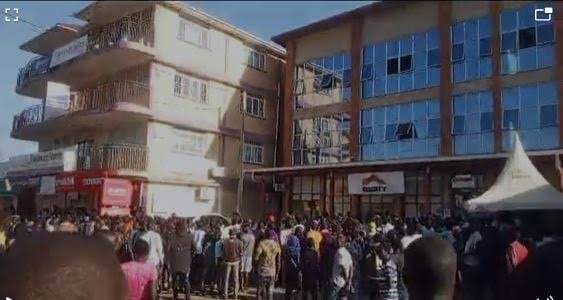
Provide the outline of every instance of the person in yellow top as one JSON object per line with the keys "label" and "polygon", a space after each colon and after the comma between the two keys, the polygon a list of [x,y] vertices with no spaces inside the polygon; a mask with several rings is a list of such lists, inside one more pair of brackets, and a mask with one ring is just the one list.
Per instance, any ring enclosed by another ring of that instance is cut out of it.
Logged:
{"label": "person in yellow top", "polygon": [[311,225],[311,229],[308,231],[307,235],[307,239],[311,238],[314,242],[314,247],[317,252],[318,254],[320,249],[320,244],[323,238],[323,237],[321,233],[318,229],[318,224],[315,220]]}

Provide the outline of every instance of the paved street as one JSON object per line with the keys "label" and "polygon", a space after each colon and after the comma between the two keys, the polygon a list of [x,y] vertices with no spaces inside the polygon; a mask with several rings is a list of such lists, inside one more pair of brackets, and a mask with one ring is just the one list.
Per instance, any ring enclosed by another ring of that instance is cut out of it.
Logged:
{"label": "paved street", "polygon": [[[239,299],[256,299],[255,294],[255,289],[253,288],[246,293],[242,294],[239,295]],[[200,296],[192,295],[191,299],[194,300],[215,299],[222,299],[222,297],[214,296],[206,296],[204,297]],[[274,292],[274,299],[283,299],[283,295],[284,291],[282,288],[276,288]],[[172,299],[172,295],[171,293],[167,293],[165,294],[161,294],[160,297],[161,300],[167,299]],[[180,299],[184,299],[182,294],[180,298]]]}

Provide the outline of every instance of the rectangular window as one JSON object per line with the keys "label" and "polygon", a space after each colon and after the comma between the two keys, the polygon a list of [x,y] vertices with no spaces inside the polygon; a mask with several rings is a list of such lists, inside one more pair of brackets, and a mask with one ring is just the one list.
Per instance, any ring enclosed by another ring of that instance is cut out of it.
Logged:
{"label": "rectangular window", "polygon": [[397,130],[396,135],[399,140],[401,140],[417,138],[415,127],[414,127],[412,122],[407,122],[409,123],[401,123],[397,126]]}
{"label": "rectangular window", "polygon": [[519,128],[519,109],[509,109],[503,111],[503,129],[510,130]]}
{"label": "rectangular window", "polygon": [[440,64],[440,50],[438,49],[432,49],[427,52],[427,61],[428,67],[439,66]]}
{"label": "rectangular window", "polygon": [[259,96],[253,95],[247,93],[246,97],[245,106],[245,110],[246,114],[255,117],[261,118],[265,118],[264,109],[264,100],[263,98]]}
{"label": "rectangular window", "polygon": [[397,134],[396,136],[397,128],[397,124],[387,124],[385,130],[385,140],[388,141],[396,141],[397,139]]}
{"label": "rectangular window", "polygon": [[507,32],[509,33],[504,33],[502,34],[501,43],[501,51],[504,52],[511,52],[516,50],[517,49],[516,45],[517,37],[516,32]]}
{"label": "rectangular window", "polygon": [[263,146],[259,145],[260,144],[249,143],[245,143],[244,146],[244,151],[243,155],[244,159],[243,162],[246,163],[259,164],[263,164]]}
{"label": "rectangular window", "polygon": [[452,46],[452,61],[456,61],[463,60],[464,58],[464,44],[456,44]]}
{"label": "rectangular window", "polygon": [[482,56],[486,56],[491,55],[491,40],[488,36],[487,38],[481,38],[479,42],[479,55]]}
{"label": "rectangular window", "polygon": [[553,23],[547,23],[549,24],[539,25],[537,27],[537,44],[541,44],[553,42],[554,38]]}
{"label": "rectangular window", "polygon": [[465,133],[465,116],[454,116],[453,132],[454,135],[461,135]]}
{"label": "rectangular window", "polygon": [[412,55],[405,55],[400,58],[400,72],[407,72],[412,70]]}
{"label": "rectangular window", "polygon": [[361,79],[364,80],[368,80],[372,79],[373,75],[373,65],[369,64],[368,65],[364,65],[362,68],[362,74]]}
{"label": "rectangular window", "polygon": [[252,49],[246,49],[246,57],[247,55],[246,64],[249,66],[256,69],[264,71],[265,69],[265,54],[264,54]]}
{"label": "rectangular window", "polygon": [[481,114],[481,131],[483,132],[488,131],[492,131],[493,129],[493,113],[491,112],[484,112],[482,113]]}
{"label": "rectangular window", "polygon": [[524,29],[519,30],[519,49],[523,49],[532,47],[536,46],[536,38],[535,27]]}
{"label": "rectangular window", "polygon": [[321,89],[324,90],[332,89],[333,85],[333,75],[331,74],[326,74],[322,76],[321,83]]}
{"label": "rectangular window", "polygon": [[555,105],[544,105],[546,106],[541,106],[540,113],[540,125],[542,128],[547,127],[553,127],[557,126],[557,106]]}
{"label": "rectangular window", "polygon": [[387,74],[389,75],[394,74],[398,74],[399,70],[399,58],[392,58],[387,60]]}
{"label": "rectangular window", "polygon": [[194,101],[206,104],[208,103],[208,83],[182,74],[176,74],[174,78],[174,92],[175,96],[185,98]]}
{"label": "rectangular window", "polygon": [[440,131],[441,133],[440,126],[440,119],[429,119],[428,122],[428,137],[431,138],[435,138],[440,137]]}
{"label": "rectangular window", "polygon": [[178,34],[178,39],[195,45],[202,48],[209,48],[208,41],[208,29],[200,25],[180,17],[179,29]]}
{"label": "rectangular window", "polygon": [[342,77],[343,87],[350,87],[351,83],[351,70],[347,69],[348,70],[344,70],[343,73]]}

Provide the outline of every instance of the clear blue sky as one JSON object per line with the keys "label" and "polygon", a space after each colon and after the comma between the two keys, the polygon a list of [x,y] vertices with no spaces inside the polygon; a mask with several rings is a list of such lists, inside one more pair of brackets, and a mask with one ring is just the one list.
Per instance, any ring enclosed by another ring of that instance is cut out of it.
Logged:
{"label": "clear blue sky", "polygon": [[[232,1],[187,1],[187,3],[259,37],[268,40],[274,35],[362,5],[369,3],[365,1],[313,1],[309,2],[289,1],[274,1],[270,2],[246,1],[242,2]],[[33,99],[20,96],[14,93],[18,69],[35,55],[19,50],[19,46],[39,33],[33,26],[21,22],[15,23],[5,23],[3,16],[0,20],[0,38],[0,90],[4,92],[0,97],[0,161],[14,155],[37,151],[36,143],[16,140],[9,138],[13,115],[32,105],[39,103],[39,99]],[[5,8],[19,8],[19,15],[24,19],[42,27],[47,28],[58,22],[75,23],[80,22],[69,16],[85,6],[90,2],[82,1],[45,1],[31,2],[0,1],[0,7],[3,13]]]}

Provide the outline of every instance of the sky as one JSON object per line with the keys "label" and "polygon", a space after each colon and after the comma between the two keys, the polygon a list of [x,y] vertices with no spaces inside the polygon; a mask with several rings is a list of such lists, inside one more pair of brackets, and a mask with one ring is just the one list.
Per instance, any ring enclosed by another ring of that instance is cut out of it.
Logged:
{"label": "sky", "polygon": [[[369,1],[219,1],[185,1],[190,5],[207,12],[265,40],[269,40],[272,36],[310,23],[369,3]],[[20,45],[39,34],[41,30],[32,25],[22,22],[6,22],[1,17],[0,22],[0,35],[2,39],[0,43],[0,88],[3,92],[0,96],[0,161],[6,160],[11,156],[37,151],[37,143],[17,140],[10,138],[13,116],[27,107],[40,103],[39,99],[27,98],[14,93],[18,70],[35,55],[18,49]],[[0,7],[3,13],[5,8],[19,8],[19,18],[42,28],[46,29],[57,23],[81,23],[70,16],[87,5],[89,1],[0,1]]]}

